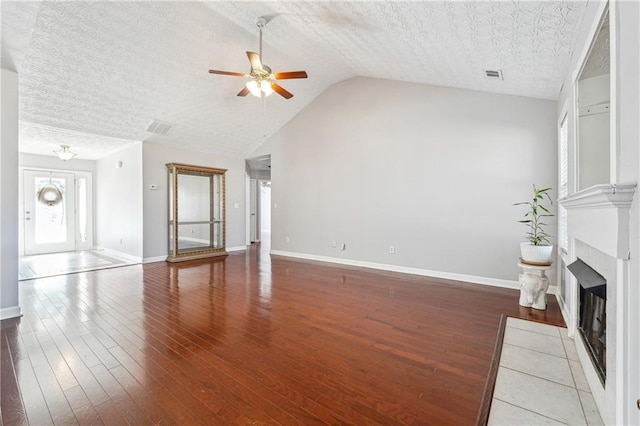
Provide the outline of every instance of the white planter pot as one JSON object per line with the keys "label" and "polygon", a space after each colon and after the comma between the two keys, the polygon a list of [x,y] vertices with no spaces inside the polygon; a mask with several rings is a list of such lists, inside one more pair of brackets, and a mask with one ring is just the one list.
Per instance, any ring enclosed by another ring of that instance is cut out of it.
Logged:
{"label": "white planter pot", "polygon": [[522,260],[528,263],[535,264],[546,265],[552,263],[553,245],[538,245],[540,246],[533,245],[529,242],[520,242],[521,256]]}

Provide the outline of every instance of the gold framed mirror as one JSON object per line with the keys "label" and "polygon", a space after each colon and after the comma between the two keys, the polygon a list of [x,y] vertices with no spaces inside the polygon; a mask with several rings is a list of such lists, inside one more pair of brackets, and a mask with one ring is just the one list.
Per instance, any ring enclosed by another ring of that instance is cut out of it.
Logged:
{"label": "gold framed mirror", "polygon": [[218,256],[227,254],[225,244],[226,223],[225,210],[226,192],[225,179],[226,169],[213,168],[173,163],[168,163],[169,210],[169,253],[166,261],[173,262]]}

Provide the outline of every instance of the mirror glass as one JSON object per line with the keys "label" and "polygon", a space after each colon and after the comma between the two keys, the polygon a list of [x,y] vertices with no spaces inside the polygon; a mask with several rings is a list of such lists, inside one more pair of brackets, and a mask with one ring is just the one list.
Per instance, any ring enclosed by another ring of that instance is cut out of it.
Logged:
{"label": "mirror glass", "polygon": [[604,17],[578,79],[577,89],[578,109],[577,167],[578,191],[598,184],[610,183],[610,69],[609,16],[608,11]]}

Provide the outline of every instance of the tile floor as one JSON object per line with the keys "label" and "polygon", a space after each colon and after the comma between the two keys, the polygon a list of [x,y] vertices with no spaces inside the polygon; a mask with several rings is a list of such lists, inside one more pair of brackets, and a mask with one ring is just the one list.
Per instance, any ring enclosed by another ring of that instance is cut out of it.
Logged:
{"label": "tile floor", "polygon": [[109,268],[130,265],[135,263],[129,260],[112,255],[107,255],[101,250],[88,250],[84,251],[57,253],[19,257],[19,281],[79,272]]}
{"label": "tile floor", "polygon": [[566,328],[557,327],[508,317],[488,424],[497,426],[528,425],[604,425],[589,388],[576,352],[574,341],[568,337]]}

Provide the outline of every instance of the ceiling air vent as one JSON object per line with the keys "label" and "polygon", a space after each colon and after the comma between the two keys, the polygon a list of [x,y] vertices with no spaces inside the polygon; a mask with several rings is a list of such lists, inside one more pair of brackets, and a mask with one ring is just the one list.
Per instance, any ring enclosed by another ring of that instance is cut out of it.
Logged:
{"label": "ceiling air vent", "polygon": [[503,80],[502,72],[499,70],[485,70],[485,74],[486,78],[490,79],[499,80]]}
{"label": "ceiling air vent", "polygon": [[159,121],[157,120],[153,120],[149,125],[146,130],[148,132],[165,136],[168,135],[172,128],[172,125],[168,123]]}

